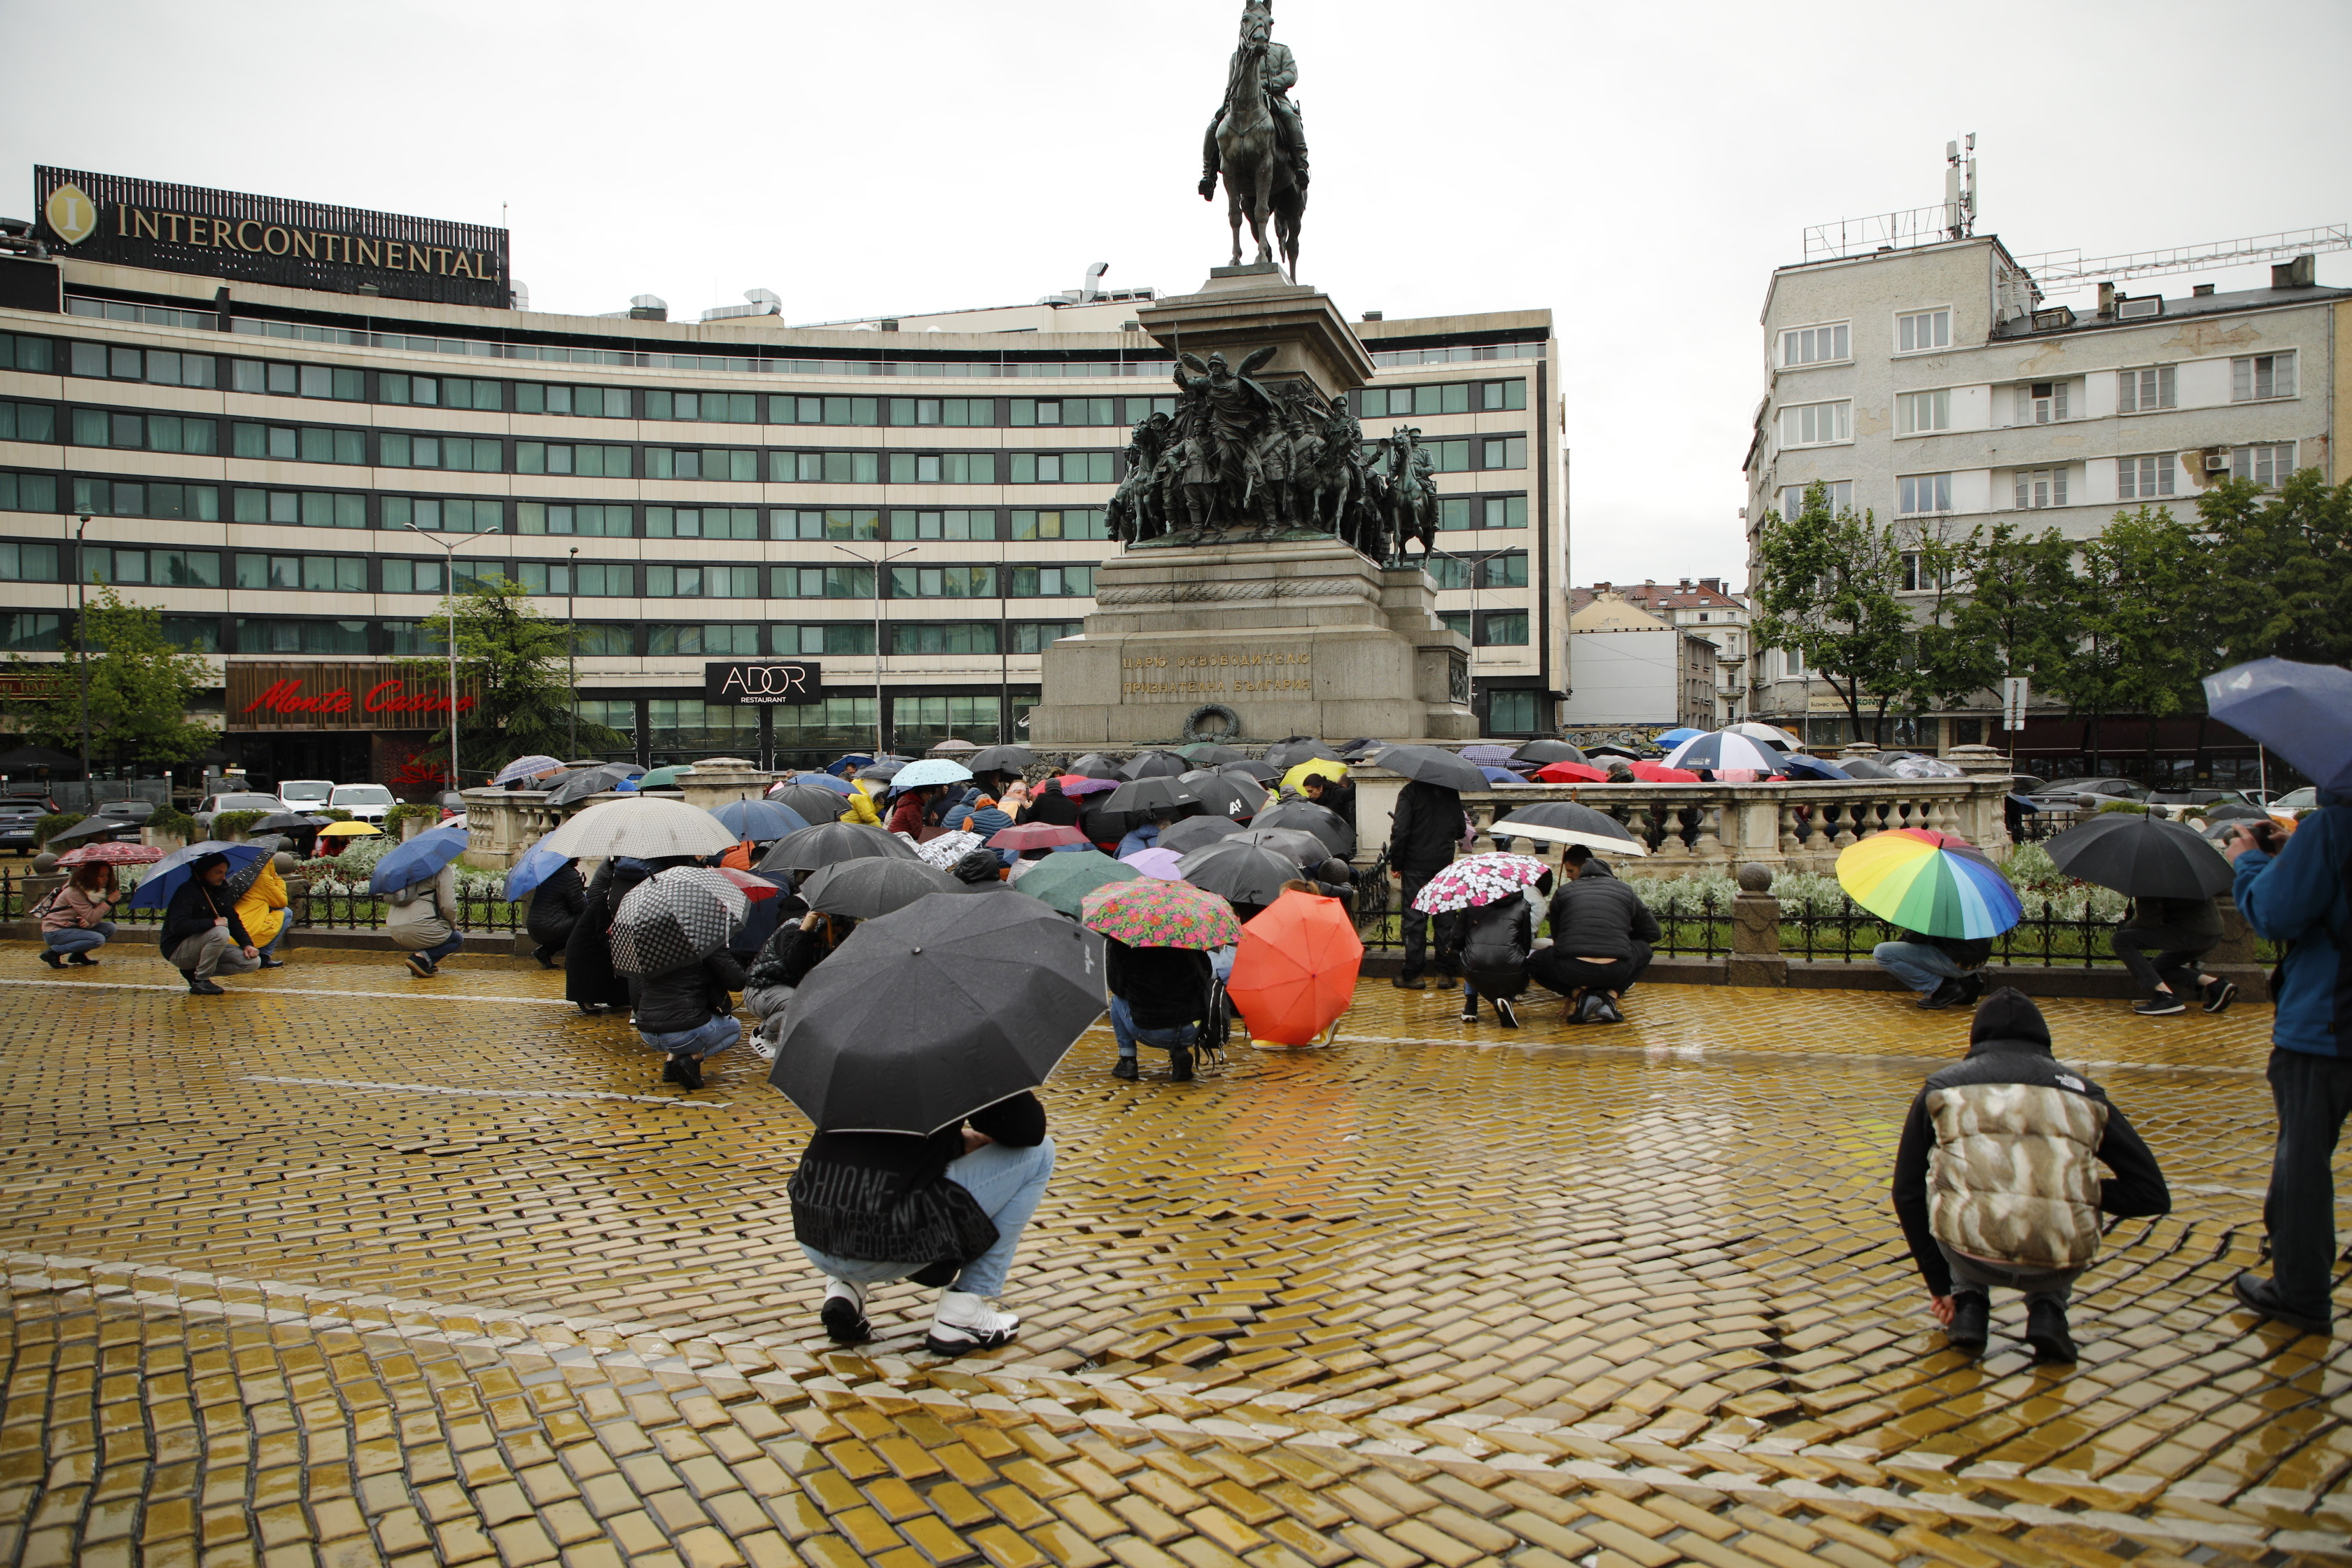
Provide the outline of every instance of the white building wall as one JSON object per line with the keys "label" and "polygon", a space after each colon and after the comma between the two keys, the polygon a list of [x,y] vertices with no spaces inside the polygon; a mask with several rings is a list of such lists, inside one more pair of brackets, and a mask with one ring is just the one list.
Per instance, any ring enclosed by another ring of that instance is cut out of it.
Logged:
{"label": "white building wall", "polygon": [[1679,717],[1683,631],[1663,626],[1655,629],[1574,632],[1569,640],[1576,689],[1564,705],[1564,722],[1570,725],[1622,724],[1675,724]]}

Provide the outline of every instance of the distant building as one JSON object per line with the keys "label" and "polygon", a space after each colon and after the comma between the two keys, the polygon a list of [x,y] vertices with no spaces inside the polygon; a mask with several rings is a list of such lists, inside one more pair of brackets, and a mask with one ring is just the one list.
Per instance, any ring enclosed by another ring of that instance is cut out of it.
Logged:
{"label": "distant building", "polygon": [[1674,585],[1646,580],[1643,584],[1625,584],[1615,589],[1631,604],[1645,609],[1662,620],[1707,639],[1716,647],[1713,719],[1710,727],[1719,727],[1743,718],[1748,694],[1748,672],[1750,614],[1744,599],[1725,590],[1722,578],[1704,577],[1696,580],[1685,577]]}
{"label": "distant building", "polygon": [[1654,613],[1610,584],[1570,589],[1570,666],[1574,673],[1573,689],[1564,707],[1563,726],[1715,727],[1718,649],[1711,639],[1672,622],[1673,611]]}

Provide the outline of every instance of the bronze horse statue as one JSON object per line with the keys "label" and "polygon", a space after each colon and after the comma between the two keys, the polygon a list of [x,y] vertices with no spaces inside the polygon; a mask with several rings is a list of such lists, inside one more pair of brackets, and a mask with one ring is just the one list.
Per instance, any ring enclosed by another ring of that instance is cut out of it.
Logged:
{"label": "bronze horse statue", "polygon": [[1267,225],[1272,224],[1286,273],[1296,279],[1297,246],[1306,195],[1280,145],[1264,78],[1272,25],[1271,7],[1255,0],[1246,6],[1225,109],[1217,124],[1215,136],[1233,236],[1232,266],[1242,265],[1241,227],[1245,216],[1257,246],[1256,262],[1268,263],[1275,259],[1267,237]]}

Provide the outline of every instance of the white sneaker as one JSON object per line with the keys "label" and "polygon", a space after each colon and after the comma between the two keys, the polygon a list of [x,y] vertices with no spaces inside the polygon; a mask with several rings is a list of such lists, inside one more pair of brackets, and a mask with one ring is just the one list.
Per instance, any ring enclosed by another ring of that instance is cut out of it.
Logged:
{"label": "white sneaker", "polygon": [[821,1321],[831,1340],[840,1343],[860,1343],[871,1339],[871,1329],[864,1311],[865,1292],[861,1286],[828,1277],[828,1289],[821,1309]]}
{"label": "white sneaker", "polygon": [[943,1292],[926,1338],[926,1347],[936,1354],[953,1357],[979,1349],[992,1349],[1011,1342],[1017,1333],[1019,1320],[1015,1315],[992,1310],[983,1297],[950,1289]]}

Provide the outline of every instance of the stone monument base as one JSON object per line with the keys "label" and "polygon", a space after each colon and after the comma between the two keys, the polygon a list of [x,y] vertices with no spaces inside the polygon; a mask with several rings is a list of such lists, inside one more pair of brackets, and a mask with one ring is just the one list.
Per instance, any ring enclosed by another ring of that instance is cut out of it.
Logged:
{"label": "stone monument base", "polygon": [[1174,743],[1197,717],[1194,737],[1264,741],[1297,733],[1341,741],[1358,735],[1396,740],[1475,738],[1466,639],[1437,620],[1434,586],[1418,567],[1383,568],[1327,535],[1262,542],[1237,530],[1227,543],[1213,535],[1123,554],[1096,570],[1097,612],[1086,618],[1084,634],[1050,644],[1041,660],[1045,704],[1032,710],[1028,741],[1048,746]]}

